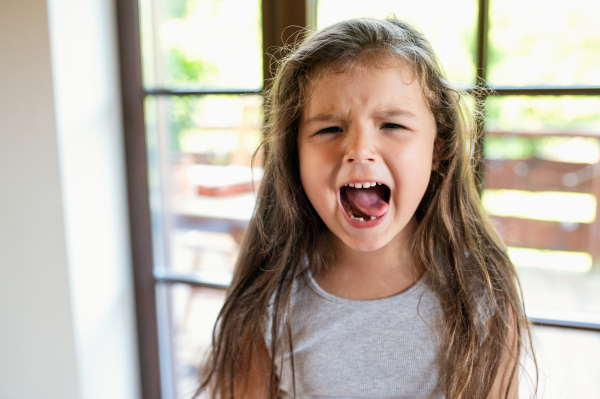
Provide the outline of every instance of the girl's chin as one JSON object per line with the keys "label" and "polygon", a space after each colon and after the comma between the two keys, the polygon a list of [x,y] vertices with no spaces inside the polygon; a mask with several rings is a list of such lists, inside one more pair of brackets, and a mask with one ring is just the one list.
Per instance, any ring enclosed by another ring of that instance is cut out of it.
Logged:
{"label": "girl's chin", "polygon": [[373,252],[378,251],[390,244],[391,240],[387,240],[383,238],[376,239],[372,237],[367,238],[365,237],[345,237],[339,240],[340,245],[339,250],[346,250],[361,252]]}
{"label": "girl's chin", "polygon": [[416,220],[413,216],[406,224],[403,229],[397,232],[393,232],[385,230],[384,225],[374,229],[346,229],[342,228],[339,235],[330,230],[335,249],[344,252],[348,251],[365,252],[385,251],[387,249],[394,251],[398,251],[399,247],[403,247],[407,244],[405,239],[412,235],[408,232],[414,231]]}

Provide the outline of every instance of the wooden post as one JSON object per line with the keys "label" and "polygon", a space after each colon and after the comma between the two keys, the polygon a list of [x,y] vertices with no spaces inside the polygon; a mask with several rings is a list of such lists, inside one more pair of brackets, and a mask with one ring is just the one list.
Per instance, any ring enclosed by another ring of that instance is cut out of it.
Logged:
{"label": "wooden post", "polygon": [[591,193],[596,197],[596,213],[595,220],[590,224],[589,245],[589,252],[593,258],[593,270],[600,272],[600,161],[594,165],[593,176],[591,183]]}

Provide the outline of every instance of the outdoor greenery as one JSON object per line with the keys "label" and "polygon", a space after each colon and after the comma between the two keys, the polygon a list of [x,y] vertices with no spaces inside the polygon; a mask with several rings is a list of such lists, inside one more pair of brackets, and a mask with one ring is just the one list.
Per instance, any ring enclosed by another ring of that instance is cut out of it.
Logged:
{"label": "outdoor greenery", "polygon": [[488,82],[492,85],[518,86],[523,85],[600,85],[600,36],[598,28],[598,19],[600,15],[600,2],[593,0],[575,0],[560,2],[549,2],[542,0],[491,0],[490,4]]}
{"label": "outdoor greenery", "polygon": [[484,154],[486,159],[500,159],[523,160],[531,158],[536,158],[559,162],[563,162],[589,164],[594,164],[600,161],[600,145],[598,139],[589,137],[569,137],[563,136],[533,137],[519,136],[508,133],[503,136],[487,136],[484,148]]}
{"label": "outdoor greenery", "polygon": [[[262,83],[262,38],[260,18],[260,2],[249,0],[178,0],[174,1],[161,1],[161,10],[153,10],[147,1],[140,4],[142,19],[142,45],[146,86],[182,89],[202,88],[212,90],[226,89],[245,90],[261,89]],[[208,146],[213,159],[223,162],[224,152],[231,149],[231,145],[225,145],[225,140],[214,140],[214,135],[207,128],[202,120],[208,100],[204,97],[185,97],[170,97],[168,101],[170,140],[170,150],[178,152],[186,151],[185,143],[194,134],[204,137],[213,144]],[[229,96],[227,108],[236,108],[236,99]],[[225,120],[225,127],[222,122],[213,128],[234,128]],[[159,41],[158,49],[150,45],[155,41]],[[156,29],[151,29],[156,20],[160,21]]]}

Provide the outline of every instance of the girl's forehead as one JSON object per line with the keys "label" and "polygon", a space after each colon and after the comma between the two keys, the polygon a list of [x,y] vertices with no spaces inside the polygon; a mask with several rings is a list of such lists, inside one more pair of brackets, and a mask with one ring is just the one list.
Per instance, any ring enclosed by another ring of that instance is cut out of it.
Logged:
{"label": "girl's forehead", "polygon": [[399,61],[393,64],[355,65],[342,71],[335,71],[322,75],[317,79],[313,80],[310,94],[302,106],[300,123],[301,131],[308,126],[316,126],[331,120],[356,121],[370,119],[374,121],[393,117],[411,118],[418,123],[423,122],[423,126],[433,124],[435,118],[425,94],[420,81],[409,66]]}
{"label": "girl's forehead", "polygon": [[407,95],[414,101],[426,103],[423,87],[414,70],[405,61],[394,59],[387,59],[376,62],[357,62],[335,67],[330,67],[321,71],[309,80],[302,108],[303,117],[317,104],[337,107],[352,100],[352,95],[358,95],[366,89],[368,93],[376,93],[381,100],[388,99],[397,99]]}
{"label": "girl's forehead", "polygon": [[403,60],[388,56],[378,55],[376,56],[364,56],[357,60],[348,62],[327,65],[317,70],[312,77],[308,79],[308,92],[312,93],[316,87],[320,86],[325,81],[333,79],[340,81],[353,78],[357,76],[367,76],[375,70],[385,70],[387,69],[396,71],[406,84],[412,83],[417,76],[416,72],[413,67]]}

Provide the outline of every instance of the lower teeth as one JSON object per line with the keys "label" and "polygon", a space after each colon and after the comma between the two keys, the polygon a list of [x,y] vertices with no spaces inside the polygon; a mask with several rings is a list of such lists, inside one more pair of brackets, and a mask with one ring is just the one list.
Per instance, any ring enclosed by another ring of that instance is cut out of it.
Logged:
{"label": "lower teeth", "polygon": [[[366,220],[362,217],[355,217],[354,215],[350,215],[351,219],[358,221],[364,221]],[[374,220],[378,218],[376,216],[372,216],[371,215],[370,220]]]}

